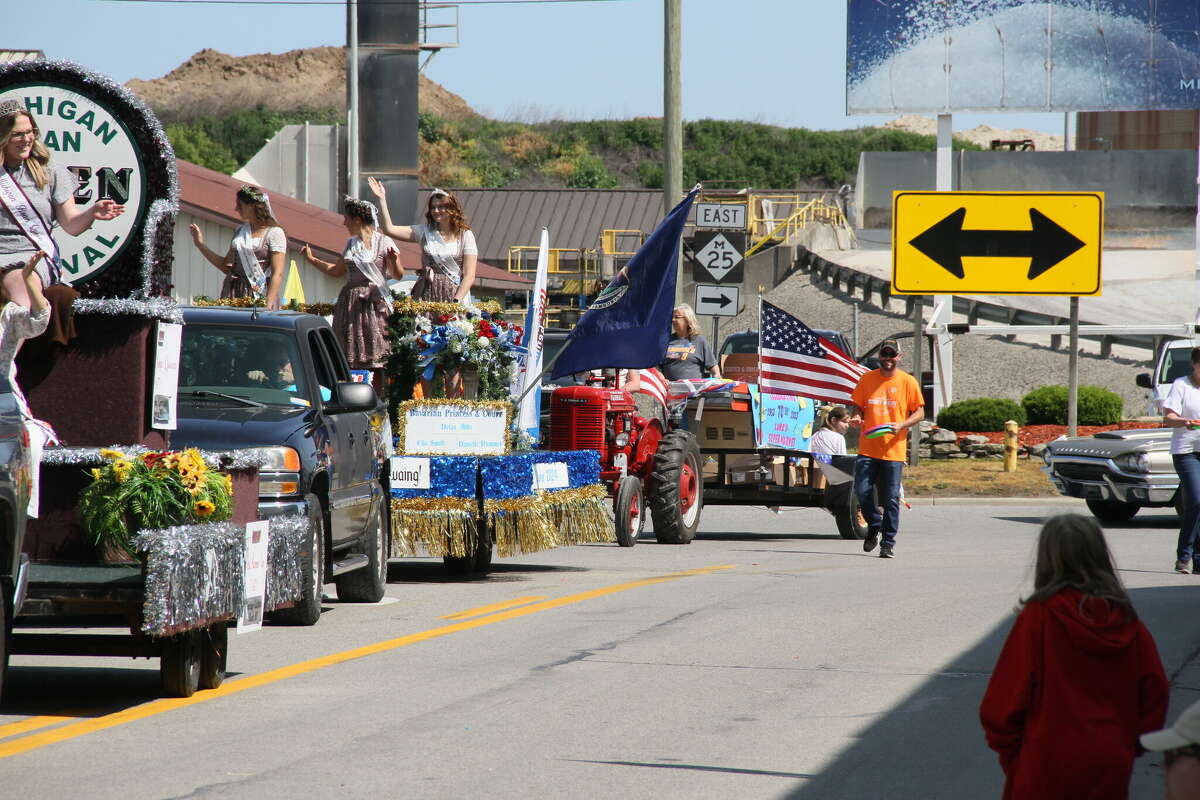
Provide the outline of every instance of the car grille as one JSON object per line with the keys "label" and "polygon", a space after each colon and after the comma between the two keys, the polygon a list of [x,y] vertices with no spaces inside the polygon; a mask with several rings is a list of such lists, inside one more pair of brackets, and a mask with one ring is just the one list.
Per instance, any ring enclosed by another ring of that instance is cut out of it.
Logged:
{"label": "car grille", "polygon": [[1102,464],[1095,464],[1072,462],[1059,462],[1054,465],[1054,471],[1062,477],[1075,480],[1096,481],[1102,481],[1106,475],[1113,474]]}

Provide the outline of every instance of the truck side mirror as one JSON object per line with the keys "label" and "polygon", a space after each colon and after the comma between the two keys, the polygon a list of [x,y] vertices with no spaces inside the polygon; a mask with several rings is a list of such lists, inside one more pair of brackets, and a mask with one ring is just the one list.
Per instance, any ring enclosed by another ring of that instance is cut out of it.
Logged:
{"label": "truck side mirror", "polygon": [[331,401],[325,404],[325,412],[330,413],[365,412],[374,410],[379,402],[374,389],[368,384],[356,382],[338,382],[335,387],[334,396]]}
{"label": "truck side mirror", "polygon": [[1135,376],[1135,382],[1138,387],[1149,389],[1154,389],[1150,373],[1140,373]]}

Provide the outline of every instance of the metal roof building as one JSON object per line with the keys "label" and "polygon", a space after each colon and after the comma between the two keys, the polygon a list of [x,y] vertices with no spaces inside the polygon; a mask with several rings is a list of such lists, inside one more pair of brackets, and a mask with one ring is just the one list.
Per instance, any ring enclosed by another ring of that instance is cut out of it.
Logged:
{"label": "metal roof building", "polygon": [[[506,264],[510,246],[537,246],[542,226],[549,229],[550,247],[576,250],[599,249],[601,232],[608,230],[652,231],[661,218],[662,192],[658,190],[617,189],[607,190],[573,189],[448,189],[458,198],[476,237],[482,259],[498,265]],[[419,208],[424,212],[431,189],[425,188],[420,191]]]}

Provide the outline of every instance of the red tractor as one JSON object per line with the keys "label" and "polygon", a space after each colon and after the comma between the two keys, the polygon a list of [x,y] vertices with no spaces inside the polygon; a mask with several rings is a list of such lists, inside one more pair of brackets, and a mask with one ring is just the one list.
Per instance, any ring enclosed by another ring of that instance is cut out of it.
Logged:
{"label": "red tractor", "polygon": [[594,449],[600,452],[600,478],[609,484],[614,501],[616,536],[620,546],[633,547],[644,526],[644,514],[648,506],[659,544],[688,544],[695,536],[703,503],[703,490],[699,447],[693,434],[681,429],[667,430],[661,418],[642,416],[632,393],[615,387],[611,378],[604,379],[607,384],[557,387],[552,394],[550,448],[554,450]]}

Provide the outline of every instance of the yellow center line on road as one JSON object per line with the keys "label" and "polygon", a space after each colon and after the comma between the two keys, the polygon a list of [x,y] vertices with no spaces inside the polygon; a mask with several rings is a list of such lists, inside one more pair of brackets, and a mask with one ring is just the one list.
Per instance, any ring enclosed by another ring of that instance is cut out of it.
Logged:
{"label": "yellow center line on road", "polygon": [[490,613],[546,599],[546,596],[524,596],[505,601],[483,606],[452,614],[439,617],[439,619],[460,620],[478,616],[482,616]]}
{"label": "yellow center line on road", "polygon": [[682,571],[600,588],[516,608],[348,650],[226,682],[220,688],[198,692],[189,698],[173,698],[154,701],[99,717],[80,721],[0,744],[0,759],[170,711],[227,696],[342,663],[456,633],[637,588],[732,569],[737,565],[720,565]]}
{"label": "yellow center line on road", "polygon": [[80,715],[71,716],[36,716],[21,721],[0,725],[0,739],[6,738],[36,730],[70,720],[78,719]]}

